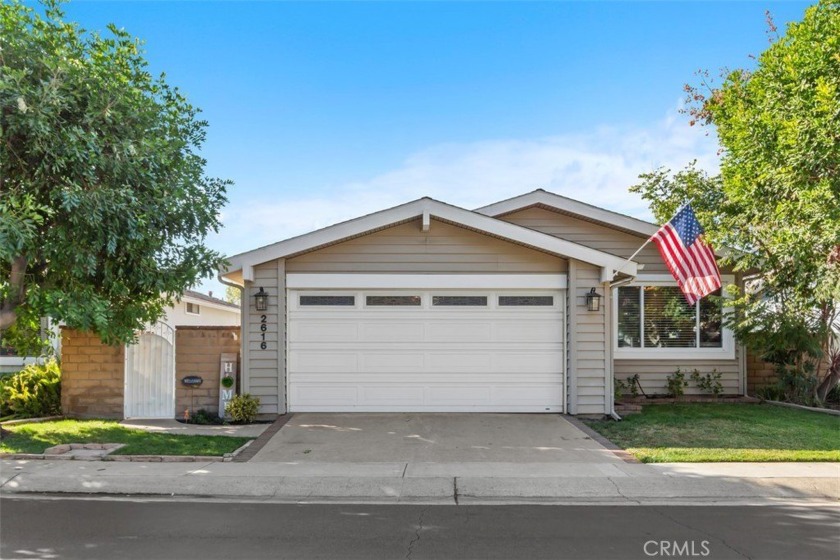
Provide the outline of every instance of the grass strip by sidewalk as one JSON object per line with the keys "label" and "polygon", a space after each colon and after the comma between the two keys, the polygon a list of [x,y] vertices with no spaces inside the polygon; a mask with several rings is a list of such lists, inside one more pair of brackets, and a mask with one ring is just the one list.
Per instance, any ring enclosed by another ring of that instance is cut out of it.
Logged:
{"label": "grass strip by sidewalk", "polygon": [[56,445],[68,443],[122,443],[127,444],[111,454],[117,455],[189,455],[218,456],[232,452],[252,438],[221,436],[189,435],[178,435],[134,429],[122,426],[115,421],[101,420],[60,420],[48,422],[15,425],[4,427],[7,433],[0,442],[0,453],[42,453],[48,448]]}
{"label": "grass strip by sidewalk", "polygon": [[642,414],[628,415],[621,422],[607,421],[588,421],[591,427],[644,462],[737,462],[766,461],[771,462],[840,461],[840,417],[808,411],[756,404],[715,403],[693,404],[653,405],[644,406]]}

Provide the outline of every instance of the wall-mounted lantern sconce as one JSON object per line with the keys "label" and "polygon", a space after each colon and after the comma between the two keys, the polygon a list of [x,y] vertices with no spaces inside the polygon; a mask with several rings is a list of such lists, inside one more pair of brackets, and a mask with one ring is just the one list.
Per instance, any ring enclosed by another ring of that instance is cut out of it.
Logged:
{"label": "wall-mounted lantern sconce", "polygon": [[596,312],[600,310],[600,305],[602,296],[595,292],[594,286],[587,295],[586,293],[586,303],[588,311]]}
{"label": "wall-mounted lantern sconce", "polygon": [[257,311],[263,311],[267,310],[269,294],[265,292],[263,288],[259,287],[259,292],[254,295],[255,307]]}

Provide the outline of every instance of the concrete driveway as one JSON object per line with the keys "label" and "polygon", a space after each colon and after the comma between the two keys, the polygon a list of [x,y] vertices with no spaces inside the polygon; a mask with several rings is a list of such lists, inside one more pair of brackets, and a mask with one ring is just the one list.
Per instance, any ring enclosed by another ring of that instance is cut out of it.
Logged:
{"label": "concrete driveway", "polygon": [[621,459],[592,439],[560,415],[534,414],[446,413],[296,413],[284,427],[252,458],[250,462],[315,463],[503,463],[508,464],[529,463],[622,463]]}

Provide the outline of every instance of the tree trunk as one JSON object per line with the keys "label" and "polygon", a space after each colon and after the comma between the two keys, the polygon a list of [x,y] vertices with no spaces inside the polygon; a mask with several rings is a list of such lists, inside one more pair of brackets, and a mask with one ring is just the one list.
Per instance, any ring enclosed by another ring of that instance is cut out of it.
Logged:
{"label": "tree trunk", "polygon": [[827,375],[818,386],[816,390],[817,399],[822,403],[826,400],[828,395],[840,382],[840,351],[838,351],[829,356],[827,366]]}
{"label": "tree trunk", "polygon": [[22,303],[25,293],[25,278],[28,260],[26,256],[18,256],[12,260],[9,281],[11,289],[9,297],[0,303],[0,334],[13,325],[17,318],[16,308]]}

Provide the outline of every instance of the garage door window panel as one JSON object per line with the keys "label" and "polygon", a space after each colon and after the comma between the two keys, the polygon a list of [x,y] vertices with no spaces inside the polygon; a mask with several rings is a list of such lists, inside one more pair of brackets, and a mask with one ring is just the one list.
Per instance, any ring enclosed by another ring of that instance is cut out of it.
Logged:
{"label": "garage door window panel", "polygon": [[527,295],[521,296],[509,295],[511,296],[499,296],[498,301],[498,305],[502,307],[554,307],[554,296],[531,296]]}
{"label": "garage door window panel", "polygon": [[345,296],[345,295],[338,296],[332,295],[301,295],[299,299],[299,304],[302,306],[334,306],[351,307],[355,306],[355,296],[349,295]]}
{"label": "garage door window panel", "polygon": [[373,307],[419,307],[422,303],[422,298],[418,295],[370,295],[366,297],[366,306]]}
{"label": "garage door window panel", "polygon": [[486,307],[488,303],[488,299],[487,296],[474,296],[452,295],[433,296],[431,305],[438,307]]}

